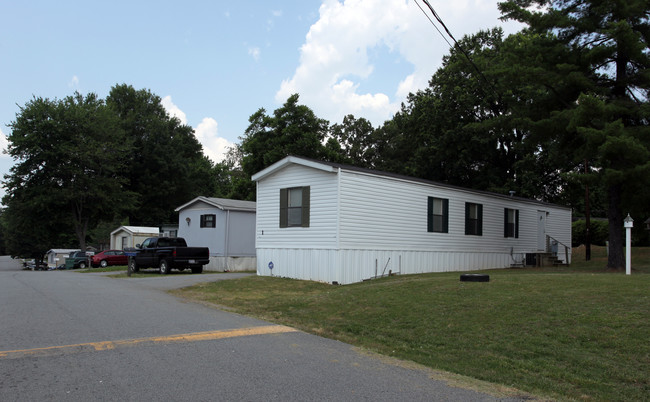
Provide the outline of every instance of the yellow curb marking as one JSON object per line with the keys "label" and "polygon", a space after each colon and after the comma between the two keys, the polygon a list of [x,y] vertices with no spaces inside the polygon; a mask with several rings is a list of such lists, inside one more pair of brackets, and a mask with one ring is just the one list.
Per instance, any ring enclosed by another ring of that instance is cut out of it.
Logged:
{"label": "yellow curb marking", "polygon": [[190,342],[221,339],[228,338],[245,336],[297,332],[294,328],[278,325],[263,326],[219,331],[211,331],[183,334],[112,341],[93,342],[87,343],[20,350],[0,351],[0,359],[13,359],[31,356],[48,356],[78,353],[86,351],[98,351],[111,350],[122,347],[129,347],[141,344],[171,343],[178,342]]}

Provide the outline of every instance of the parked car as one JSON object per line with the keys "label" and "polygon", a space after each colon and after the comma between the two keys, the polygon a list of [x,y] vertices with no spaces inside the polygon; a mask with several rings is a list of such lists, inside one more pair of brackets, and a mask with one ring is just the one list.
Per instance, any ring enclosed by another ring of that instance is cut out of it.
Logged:
{"label": "parked car", "polygon": [[137,245],[135,251],[129,252],[129,267],[132,272],[137,272],[142,268],[158,268],[161,274],[168,274],[172,268],[183,270],[187,268],[191,269],[192,273],[202,273],[204,265],[208,264],[210,259],[209,254],[209,249],[206,247],[188,247],[185,240],[182,238],[155,237],[145,239],[142,245]]}
{"label": "parked car", "polygon": [[[72,265],[68,268],[79,268],[84,269],[88,267],[88,263],[89,259],[87,254],[83,251],[75,251],[77,252],[72,252],[66,260],[66,267],[68,267],[68,263]],[[73,261],[69,263],[70,259]]]}
{"label": "parked car", "polygon": [[91,256],[91,263],[92,267],[105,267],[113,265],[121,265],[126,266],[128,263],[128,257],[123,250],[106,250]]}

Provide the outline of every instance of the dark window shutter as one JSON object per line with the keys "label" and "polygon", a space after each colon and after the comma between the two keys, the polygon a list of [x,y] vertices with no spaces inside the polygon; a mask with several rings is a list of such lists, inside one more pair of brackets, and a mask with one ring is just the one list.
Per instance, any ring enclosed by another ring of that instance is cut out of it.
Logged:
{"label": "dark window shutter", "polygon": [[448,233],[449,209],[449,200],[447,199],[443,199],[443,233]]}
{"label": "dark window shutter", "polygon": [[201,215],[200,218],[200,226],[201,228],[205,227],[205,215]]}
{"label": "dark window shutter", "polygon": [[508,229],[509,227],[508,222],[508,213],[509,209],[505,207],[504,212],[504,237],[507,238],[508,236]]}
{"label": "dark window shutter", "polygon": [[515,238],[518,238],[519,232],[519,210],[515,210]]}
{"label": "dark window shutter", "polygon": [[429,232],[433,232],[433,197],[428,197],[427,210],[427,231]]}
{"label": "dark window shutter", "polygon": [[285,187],[285,189],[280,189],[280,209],[279,214],[280,224],[280,228],[286,228],[288,225],[288,191]]}
{"label": "dark window shutter", "polygon": [[309,227],[310,223],[310,188],[311,187],[307,186],[302,188],[302,223],[301,227]]}
{"label": "dark window shutter", "polygon": [[467,203],[465,205],[465,235],[469,235],[470,233],[470,205],[471,204]]}
{"label": "dark window shutter", "polygon": [[477,204],[477,211],[478,225],[477,235],[482,236],[483,209],[483,205],[481,204]]}

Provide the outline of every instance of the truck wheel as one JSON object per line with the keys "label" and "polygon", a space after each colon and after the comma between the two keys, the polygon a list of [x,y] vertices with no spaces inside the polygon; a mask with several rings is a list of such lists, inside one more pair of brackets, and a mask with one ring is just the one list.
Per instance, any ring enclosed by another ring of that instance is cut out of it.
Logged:
{"label": "truck wheel", "polygon": [[161,274],[165,275],[170,273],[170,269],[171,270],[167,261],[163,259],[163,260],[160,261],[159,270],[160,274]]}
{"label": "truck wheel", "polygon": [[80,262],[79,267],[81,269],[85,269],[86,267],[86,263],[84,262]]}
{"label": "truck wheel", "polygon": [[103,269],[104,268],[108,266],[108,264],[106,260],[102,260],[100,263],[100,265]]}
{"label": "truck wheel", "polygon": [[129,270],[132,272],[137,272],[139,271],[139,267],[137,265],[135,261],[135,258],[131,257],[133,258],[130,258],[128,263],[129,265]]}
{"label": "truck wheel", "polygon": [[191,269],[192,273],[195,274],[199,274],[203,272],[203,266],[192,266]]}

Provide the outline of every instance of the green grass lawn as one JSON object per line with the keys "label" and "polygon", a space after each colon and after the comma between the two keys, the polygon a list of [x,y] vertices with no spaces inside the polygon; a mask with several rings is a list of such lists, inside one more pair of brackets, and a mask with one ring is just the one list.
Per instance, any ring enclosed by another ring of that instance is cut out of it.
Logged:
{"label": "green grass lawn", "polygon": [[607,272],[605,250],[593,247],[591,262],[580,261],[580,249],[574,250],[574,264],[570,267],[496,270],[484,271],[490,274],[490,283],[459,282],[459,273],[451,273],[397,276],[345,286],[335,286],[313,282],[265,277],[252,277],[197,285],[174,293],[226,307],[230,310],[298,328],[304,331],[336,339],[387,355],[416,362],[429,367],[512,387],[537,395],[558,399],[640,401],[650,399],[650,249],[633,249],[633,275]]}

